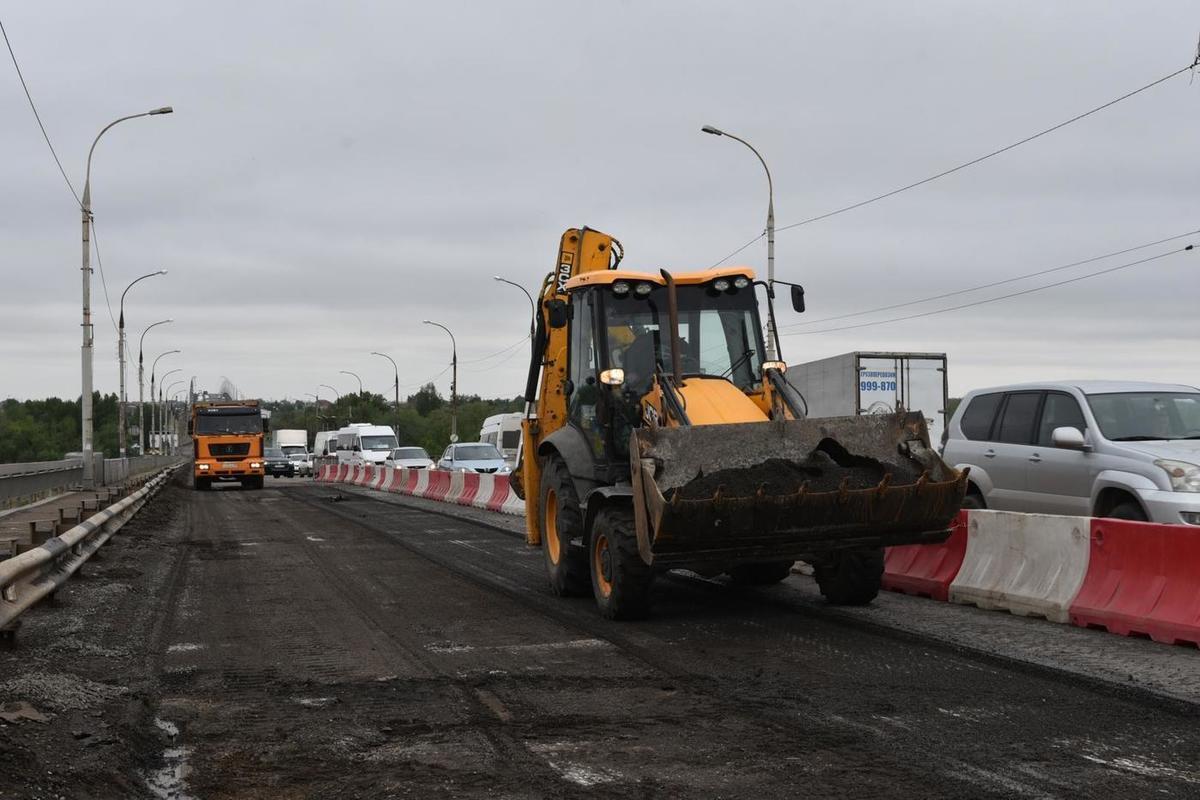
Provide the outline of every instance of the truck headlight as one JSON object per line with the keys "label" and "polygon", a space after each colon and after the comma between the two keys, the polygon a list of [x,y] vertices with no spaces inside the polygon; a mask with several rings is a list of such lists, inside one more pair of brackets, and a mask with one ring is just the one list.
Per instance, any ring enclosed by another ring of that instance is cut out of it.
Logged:
{"label": "truck headlight", "polygon": [[1161,468],[1167,473],[1173,490],[1183,492],[1200,492],[1200,466],[1186,462],[1165,459],[1154,461],[1155,465]]}
{"label": "truck headlight", "polygon": [[250,468],[255,469],[259,468],[263,465],[259,462],[251,462],[250,464]]}
{"label": "truck headlight", "polygon": [[210,465],[202,463],[202,464],[197,465],[199,470],[201,471],[205,471],[209,470],[210,466]]}

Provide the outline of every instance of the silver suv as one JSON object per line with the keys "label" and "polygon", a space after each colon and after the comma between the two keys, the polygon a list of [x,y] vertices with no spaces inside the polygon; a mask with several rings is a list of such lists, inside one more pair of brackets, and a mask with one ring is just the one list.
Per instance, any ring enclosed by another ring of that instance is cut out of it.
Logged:
{"label": "silver suv", "polygon": [[1076,381],[1024,384],[976,390],[966,394],[949,423],[943,450],[943,460],[957,468],[970,467],[970,483],[964,507],[1105,517],[1200,525],[1200,391],[1192,386],[1129,382]]}

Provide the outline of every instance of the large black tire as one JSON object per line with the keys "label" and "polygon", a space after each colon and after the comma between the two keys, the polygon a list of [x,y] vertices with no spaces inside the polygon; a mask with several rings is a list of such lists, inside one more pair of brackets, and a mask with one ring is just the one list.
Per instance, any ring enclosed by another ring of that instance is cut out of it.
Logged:
{"label": "large black tire", "polygon": [[874,599],[880,590],[884,565],[884,552],[882,548],[872,548],[837,552],[813,564],[815,578],[822,594],[829,603],[836,605],[866,605]]}
{"label": "large black tire", "polygon": [[1133,521],[1148,521],[1148,517],[1139,505],[1133,501],[1126,501],[1119,504],[1109,511],[1106,516],[1110,518]]}
{"label": "large black tire", "polygon": [[193,487],[197,491],[206,491],[211,489],[211,478],[209,478],[194,476]]}
{"label": "large black tire", "polygon": [[730,569],[728,573],[735,584],[746,586],[759,586],[776,584],[786,579],[790,575],[794,561],[781,561],[740,565]]}
{"label": "large black tire", "polygon": [[248,477],[243,482],[243,487],[252,490],[260,490],[264,488],[264,476],[258,476],[256,477]]}
{"label": "large black tire", "polygon": [[609,506],[600,510],[595,519],[591,533],[590,554],[590,568],[593,593],[601,615],[608,619],[619,620],[642,619],[650,613],[650,596],[654,573],[639,555],[633,509],[616,506]]}
{"label": "large black tire", "polygon": [[557,596],[586,596],[589,587],[587,553],[582,545],[572,545],[572,540],[584,538],[582,510],[574,485],[564,462],[556,455],[543,460],[539,496],[539,517],[541,521],[542,550],[551,589]]}

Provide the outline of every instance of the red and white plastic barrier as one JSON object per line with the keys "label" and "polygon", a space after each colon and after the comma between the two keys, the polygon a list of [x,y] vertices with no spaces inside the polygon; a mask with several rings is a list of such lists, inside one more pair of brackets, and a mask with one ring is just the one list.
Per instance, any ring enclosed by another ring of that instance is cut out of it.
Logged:
{"label": "red and white plastic barrier", "polygon": [[944,544],[890,548],[885,560],[884,588],[1050,619],[1128,636],[1145,636],[1164,643],[1200,645],[1200,527],[1133,522],[1120,520],[972,510],[961,513],[951,537]]}
{"label": "red and white plastic barrier", "polygon": [[377,490],[398,493],[523,517],[525,512],[524,503],[512,489],[507,475],[502,475],[418,469],[392,469],[370,465],[343,465],[323,465],[315,479],[321,482],[354,484]]}

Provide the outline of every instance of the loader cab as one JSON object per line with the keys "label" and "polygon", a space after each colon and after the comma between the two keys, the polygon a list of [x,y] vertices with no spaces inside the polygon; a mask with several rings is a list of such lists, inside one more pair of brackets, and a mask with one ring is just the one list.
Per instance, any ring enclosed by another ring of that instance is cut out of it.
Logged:
{"label": "loader cab", "polygon": [[[674,373],[668,291],[664,278],[655,275],[612,270],[582,274],[568,284],[570,296],[568,363],[569,392],[567,412],[571,424],[583,433],[598,467],[611,463],[627,469],[630,430],[650,421],[642,400],[653,390],[655,375]],[[744,268],[676,276],[680,371],[682,378],[708,378],[749,394],[761,389],[764,347],[752,273]]]}

